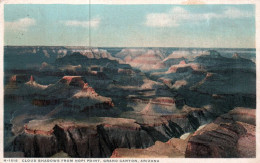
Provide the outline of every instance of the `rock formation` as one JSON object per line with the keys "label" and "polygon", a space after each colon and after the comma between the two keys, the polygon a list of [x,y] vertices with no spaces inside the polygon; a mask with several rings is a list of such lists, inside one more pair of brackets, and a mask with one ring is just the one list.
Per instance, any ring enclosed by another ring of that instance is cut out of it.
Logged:
{"label": "rock formation", "polygon": [[[136,124],[135,120],[118,118],[120,119],[106,118],[102,118],[100,123],[89,124],[85,123],[59,120],[41,121],[32,121],[25,125],[25,132],[17,136],[14,141],[13,147],[13,151],[22,151],[26,157],[48,157],[53,155],[61,150],[69,154],[69,156],[76,157],[110,157],[110,156],[115,148],[145,148],[150,146],[154,144],[153,140],[147,133],[147,132],[141,129],[140,125]],[[25,142],[29,141],[29,143]]]}
{"label": "rock formation", "polygon": [[185,156],[188,157],[215,157],[213,158],[220,157],[228,158],[237,157],[255,157],[256,155],[255,122],[255,109],[241,108],[236,108],[228,113],[220,116],[214,122],[207,125],[199,131],[195,132],[189,140],[187,147]]}
{"label": "rock formation", "polygon": [[79,91],[70,98],[64,102],[65,106],[70,106],[74,108],[79,109],[79,111],[83,112],[89,109],[95,109],[93,108],[102,109],[108,109],[113,107],[114,105],[111,98],[101,96],[95,92],[95,90],[86,83],[85,82],[83,89],[80,91]]}
{"label": "rock formation", "polygon": [[157,158],[182,158],[185,156],[185,152],[188,140],[188,137],[186,140],[175,138],[173,138],[168,141],[164,143],[165,142],[157,141],[156,140],[155,145],[152,146],[144,149],[137,149],[119,148],[115,149],[112,154],[111,158]]}

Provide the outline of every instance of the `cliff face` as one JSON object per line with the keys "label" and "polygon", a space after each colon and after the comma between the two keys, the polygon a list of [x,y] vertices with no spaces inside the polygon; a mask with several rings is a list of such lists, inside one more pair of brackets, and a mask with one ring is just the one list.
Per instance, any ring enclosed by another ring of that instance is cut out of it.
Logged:
{"label": "cliff face", "polygon": [[215,121],[209,124],[204,125],[198,128],[193,134],[189,133],[183,135],[179,138],[172,138],[165,142],[156,141],[154,145],[145,149],[136,149],[118,148],[114,150],[111,157],[113,158],[128,157],[126,158],[137,157],[141,158],[148,157],[176,157],[205,158],[228,158],[241,157],[245,158],[250,157],[255,157],[256,148],[255,129],[255,110],[246,108],[236,108],[231,111],[218,117]]}
{"label": "cliff face", "polygon": [[221,116],[214,121],[214,122],[207,125],[202,129],[194,133],[190,139],[188,143],[185,156],[188,157],[219,157],[223,158],[232,157],[255,157],[256,148],[255,131],[255,110],[251,109],[236,108],[228,113]]}
{"label": "cliff face", "polygon": [[[221,116],[201,130],[195,131],[201,126],[208,123],[218,115],[205,108],[194,108],[184,105],[180,113],[161,115],[151,115],[140,112],[144,122],[131,119],[117,118],[104,118],[97,123],[80,125],[67,123],[63,123],[56,123],[47,129],[46,124],[37,126],[35,122],[24,126],[24,132],[15,138],[12,151],[22,151],[26,157],[48,157],[53,155],[60,151],[66,152],[69,156],[76,157],[110,157],[115,149],[121,148],[134,149],[139,149],[148,148],[154,145],[156,141],[167,142],[174,137],[177,138],[185,133],[197,131],[193,135],[190,139],[187,146],[185,157],[255,157],[255,113],[253,109],[237,108]],[[155,98],[149,102],[155,104],[163,104],[163,106],[175,105],[175,100],[171,98],[159,97],[161,98]],[[183,155],[176,155],[176,157],[182,157]],[[51,145],[45,145],[47,143]],[[159,145],[163,147],[164,145]],[[248,148],[249,150],[244,150]]]}
{"label": "cliff face", "polygon": [[97,130],[94,128],[82,127],[80,128],[76,127],[64,128],[61,126],[57,126],[57,124],[54,128],[54,133],[57,138],[59,141],[58,140],[59,147],[58,145],[59,150],[62,150],[67,153],[71,156],[78,157],[105,157],[107,152],[108,154],[110,150],[106,148],[106,146],[105,145],[103,151],[101,151],[101,143],[98,136]]}
{"label": "cliff face", "polygon": [[12,151],[21,151],[23,152],[25,157],[48,157],[58,152],[57,144],[57,140],[55,136],[53,135],[44,135],[34,134],[22,133],[16,137],[13,143]]}
{"label": "cliff face", "polygon": [[156,123],[144,124],[138,124],[134,119],[116,118],[104,118],[98,123],[86,123],[80,124],[73,122],[49,120],[51,121],[31,121],[26,125],[24,127],[24,132],[16,137],[13,143],[13,147],[12,151],[22,151],[26,157],[48,157],[53,155],[59,151],[65,151],[69,156],[76,157],[110,157],[113,151],[118,148],[139,149],[147,148],[153,145],[157,141],[166,142],[173,137],[179,137],[186,132],[194,132],[200,125],[206,121],[205,117],[203,117],[201,111],[191,111],[184,114],[181,114],[169,116],[164,116],[160,117]]}
{"label": "cliff face", "polygon": [[53,155],[61,150],[65,152],[70,156],[75,157],[110,157],[112,153],[115,148],[146,148],[154,144],[153,139],[149,136],[147,132],[141,129],[140,125],[136,124],[133,120],[122,119],[112,120],[120,123],[116,124],[109,119],[105,119],[105,123],[94,125],[79,125],[72,123],[61,123],[57,124],[52,128],[45,129],[47,128],[38,126],[39,129],[34,129],[37,127],[35,126],[30,129],[26,124],[25,132],[17,136],[13,142],[12,151],[22,151],[26,157],[48,157]]}
{"label": "cliff face", "polygon": [[145,148],[155,143],[152,140],[146,132],[142,130],[125,129],[107,126],[105,125],[99,125],[94,128],[89,128],[85,127],[77,128],[73,128],[64,129],[59,126],[55,126],[54,133],[58,140],[59,148],[67,153],[71,156],[76,157],[110,157],[110,156],[115,148]]}

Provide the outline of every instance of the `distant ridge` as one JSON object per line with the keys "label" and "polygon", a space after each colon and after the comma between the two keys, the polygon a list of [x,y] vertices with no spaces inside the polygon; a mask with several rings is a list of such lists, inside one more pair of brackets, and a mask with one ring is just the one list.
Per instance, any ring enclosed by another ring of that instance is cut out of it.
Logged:
{"label": "distant ridge", "polygon": [[72,46],[56,45],[4,45],[5,49],[7,47],[60,47],[73,48],[77,47],[84,48],[120,48],[118,49],[123,48],[159,48],[163,49],[172,48],[181,49],[179,50],[184,49],[203,49],[207,50],[214,49],[219,49],[223,50],[228,49],[243,49],[250,50],[254,50],[257,48],[243,48],[239,47],[235,48],[234,47],[230,48],[224,47],[226,48],[220,47],[212,47],[214,48],[208,47],[174,47],[176,46],[168,47],[121,47],[123,46],[118,47],[100,46]]}

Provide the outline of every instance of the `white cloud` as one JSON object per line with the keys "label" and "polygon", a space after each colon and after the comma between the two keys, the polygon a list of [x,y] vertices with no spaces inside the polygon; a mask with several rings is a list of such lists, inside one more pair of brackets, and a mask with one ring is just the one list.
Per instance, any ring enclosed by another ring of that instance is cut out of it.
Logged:
{"label": "white cloud", "polygon": [[224,10],[223,13],[218,14],[209,12],[207,13],[192,13],[188,11],[181,7],[173,7],[170,11],[163,13],[151,13],[147,15],[146,16],[146,20],[145,25],[153,27],[174,27],[178,26],[183,23],[199,23],[202,21],[208,21],[211,19],[229,18],[232,19],[249,17],[253,16],[251,12],[243,10],[239,10],[238,8],[233,8],[229,7]]}
{"label": "white cloud", "polygon": [[21,18],[21,19],[14,21],[9,22],[5,22],[5,29],[17,31],[27,31],[29,27],[35,25],[36,23],[35,19],[29,18]]}
{"label": "white cloud", "polygon": [[177,26],[179,25],[175,19],[173,19],[171,15],[163,13],[151,13],[153,14],[149,14],[147,15],[146,24],[147,26],[160,27],[166,27]]}
{"label": "white cloud", "polygon": [[98,27],[100,23],[100,18],[94,18],[89,21],[81,21],[75,20],[63,21],[62,23],[66,25],[67,26],[73,26],[82,27],[86,28],[90,26],[93,27]]}
{"label": "white cloud", "polygon": [[252,12],[239,10],[238,8],[230,7],[228,9],[227,7],[224,13],[225,16],[229,18],[239,18],[243,17],[241,18],[245,17],[244,18],[248,17],[252,17],[253,15],[253,13]]}

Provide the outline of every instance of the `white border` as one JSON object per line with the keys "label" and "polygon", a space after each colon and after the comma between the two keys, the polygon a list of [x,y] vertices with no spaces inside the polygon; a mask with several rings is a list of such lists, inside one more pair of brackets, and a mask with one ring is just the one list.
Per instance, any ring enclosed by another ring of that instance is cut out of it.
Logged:
{"label": "white border", "polygon": [[184,5],[188,3],[186,2],[190,2],[191,5],[192,3],[193,2],[201,2],[201,4],[254,4],[258,1],[256,0],[159,0],[161,1],[157,0],[87,0],[87,1],[81,0],[14,0],[16,1],[10,0],[2,0],[2,3],[7,4],[90,4],[87,2],[90,1],[91,4],[114,4],[112,5],[121,4],[184,4]]}
{"label": "white border", "polygon": [[[81,0],[25,0],[0,0],[0,53],[1,57],[0,62],[0,72],[1,76],[0,81],[0,105],[1,106],[0,116],[3,120],[3,61],[4,37],[4,4],[89,4],[89,2],[92,4],[108,4],[106,5],[114,4],[112,5],[119,4],[129,4],[127,5],[136,4],[182,4],[188,0],[127,0],[89,0],[85,1]],[[179,158],[170,158],[172,159],[164,158],[155,158],[156,160],[160,160],[160,163],[190,162],[191,160],[193,163],[210,162],[215,163],[237,162],[235,163],[246,162],[253,163],[260,162],[260,147],[259,143],[260,139],[260,123],[259,116],[260,112],[258,103],[260,99],[259,94],[260,90],[259,86],[260,82],[258,73],[257,73],[257,110],[256,108],[257,115],[256,136],[257,144],[256,142],[257,148],[257,153],[256,158],[248,159],[243,158],[221,159],[201,159]],[[260,30],[259,32],[260,26],[260,0],[201,0],[191,0],[197,2],[199,1],[206,5],[207,4],[255,4],[256,13],[255,17],[256,21],[256,70],[260,73],[260,59],[258,55],[260,55]],[[0,163],[4,163],[3,152],[3,121],[2,119],[0,122]],[[102,160],[108,160],[106,159],[85,159],[86,163],[89,160],[99,160],[103,162]],[[19,158],[17,162],[23,162],[24,158]],[[127,157],[122,159],[117,159],[118,161],[123,160],[127,160]],[[26,158],[26,160],[32,160],[36,158]],[[36,159],[37,160],[44,160],[44,158]],[[76,158],[73,158],[74,162],[75,162]],[[155,160],[153,159],[146,159],[149,160]],[[134,159],[137,160],[142,160],[140,159]]]}

